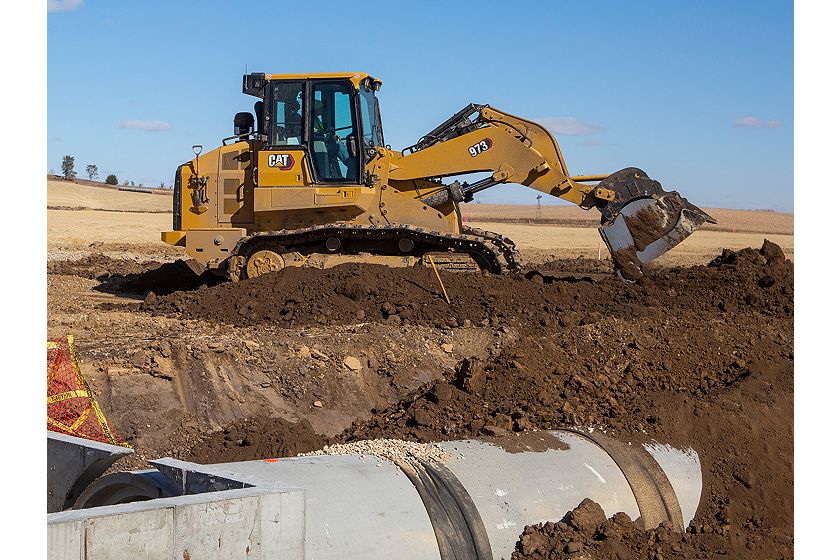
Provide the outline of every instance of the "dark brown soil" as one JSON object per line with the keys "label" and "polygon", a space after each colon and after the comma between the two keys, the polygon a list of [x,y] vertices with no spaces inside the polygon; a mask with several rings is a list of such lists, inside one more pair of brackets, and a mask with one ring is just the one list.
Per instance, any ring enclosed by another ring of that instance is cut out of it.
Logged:
{"label": "dark brown soil", "polygon": [[166,295],[176,292],[184,292],[218,284],[226,280],[208,271],[200,275],[195,274],[181,259],[171,263],[152,263],[139,271],[115,273],[97,277],[102,283],[94,289],[102,292],[135,294],[146,296],[150,294]]}
{"label": "dark brown soil", "polygon": [[593,560],[690,558],[703,557],[712,550],[706,550],[702,539],[695,539],[691,533],[685,534],[675,532],[668,521],[654,529],[646,531],[637,526],[625,513],[619,513],[608,519],[599,505],[589,499],[584,499],[579,506],[570,512],[559,522],[551,522],[525,528],[511,560],[539,560],[575,558],[587,558]]}
{"label": "dark brown soil", "polygon": [[756,250],[730,257],[751,265],[738,267],[723,261],[712,270],[702,267],[656,271],[636,284],[627,284],[614,277],[598,282],[551,282],[539,275],[490,276],[468,273],[441,274],[453,304],[447,305],[432,270],[427,268],[394,268],[372,265],[345,264],[324,270],[289,267],[275,273],[236,283],[227,282],[213,287],[173,293],[164,297],[150,297],[141,308],[149,313],[171,315],[186,319],[204,319],[242,326],[264,323],[294,326],[317,324],[344,324],[356,322],[382,322],[419,324],[444,328],[468,324],[496,327],[508,325],[555,329],[597,322],[607,317],[620,319],[653,318],[688,309],[692,312],[743,311],[786,315],[792,313],[790,286],[759,285],[756,274],[772,283],[792,273],[783,266],[772,265]]}
{"label": "dark brown soil", "polygon": [[230,424],[222,431],[213,433],[206,441],[202,441],[190,450],[191,460],[201,463],[213,463],[251,460],[256,457],[265,458],[287,457],[321,448],[328,443],[327,438],[315,433],[309,422],[305,420],[295,423],[289,422],[280,418],[271,418],[259,417],[252,419],[242,419]]}
{"label": "dark brown soil", "polygon": [[[172,291],[182,279],[161,269],[137,273],[134,293],[148,294],[141,307],[156,320],[190,319],[235,333],[258,329],[279,333],[305,327],[319,332],[397,330],[407,337],[420,330],[448,337],[484,336],[480,351],[464,353],[415,385],[392,383],[394,393],[329,442],[385,437],[422,441],[483,437],[511,443],[530,430],[595,424],[629,440],[652,439],[698,450],[704,472],[704,494],[697,516],[685,535],[670,535],[667,526],[652,532],[638,531],[624,515],[590,525],[558,523],[526,529],[516,558],[572,558],[578,545],[593,558],[790,558],[793,542],[793,266],[772,242],[759,249],[726,250],[706,266],[652,270],[635,285],[611,277],[600,279],[603,263],[581,259],[540,264],[540,273],[496,277],[471,274],[442,274],[452,305],[446,304],[432,270],[345,265],[325,270],[292,268],[252,280],[208,286],[200,280],[193,291]],[[327,441],[309,426],[250,415],[247,423],[234,422],[228,431],[194,439],[189,459],[212,462],[277,457],[317,449]],[[365,382],[374,387],[378,378],[399,380],[397,369],[407,369],[422,345],[409,350],[407,339],[387,348],[388,360],[376,359],[386,348],[365,348]],[[342,365],[348,349],[342,355],[294,360],[325,365],[312,383],[326,386],[332,377],[354,379],[358,374]],[[273,382],[278,366],[260,357],[267,347],[250,351],[250,367],[261,367]],[[300,401],[311,408],[316,398],[326,408],[338,407],[339,392],[326,398],[308,389]],[[189,364],[231,345],[208,341],[208,349],[194,344]],[[283,373],[283,383],[293,386],[299,378]],[[580,273],[563,281],[555,271]]]}
{"label": "dark brown soil", "polygon": [[[690,529],[693,545],[679,548],[679,557],[702,558],[714,550],[724,550],[729,558],[788,557],[792,556],[793,491],[793,362],[792,343],[793,267],[773,244],[766,243],[762,250],[725,251],[708,266],[670,270],[637,286],[621,287],[603,299],[624,300],[620,309],[602,305],[594,318],[587,314],[553,332],[535,329],[488,361],[465,359],[447,381],[427,386],[344,432],[347,440],[387,436],[422,441],[449,439],[486,434],[496,436],[529,429],[595,424],[629,438],[650,438],[695,448],[700,455],[704,472],[704,500]],[[640,532],[633,537],[645,542],[650,536]],[[591,288],[606,291],[606,283]],[[628,297],[637,289],[637,300]]]}

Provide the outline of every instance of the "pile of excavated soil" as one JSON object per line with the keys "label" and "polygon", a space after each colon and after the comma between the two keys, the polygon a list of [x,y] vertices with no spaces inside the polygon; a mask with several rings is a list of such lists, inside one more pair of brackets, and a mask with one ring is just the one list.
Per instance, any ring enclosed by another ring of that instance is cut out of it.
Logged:
{"label": "pile of excavated soil", "polygon": [[288,267],[276,273],[237,283],[226,283],[189,292],[176,292],[164,297],[149,296],[141,308],[147,312],[189,319],[202,319],[242,326],[264,323],[292,326],[315,324],[344,324],[356,322],[382,322],[418,324],[443,328],[468,324],[495,327],[509,325],[556,329],[598,322],[604,318],[633,319],[662,317],[665,313],[677,314],[687,309],[697,313],[709,310],[775,313],[792,313],[789,270],[754,250],[726,256],[738,262],[723,262],[712,267],[695,267],[656,271],[635,284],[627,284],[613,277],[597,282],[545,281],[553,275],[484,276],[471,273],[443,273],[442,277],[452,304],[447,304],[432,270],[427,268],[393,268],[372,265],[346,264],[323,270]]}
{"label": "pile of excavated soil", "polygon": [[[631,439],[653,438],[659,441],[692,447],[699,452],[704,472],[704,500],[690,530],[694,545],[680,548],[679,557],[700,558],[718,549],[733,558],[788,557],[792,555],[793,493],[793,266],[772,243],[759,250],[725,251],[707,266],[671,270],[605,299],[623,298],[640,289],[639,300],[627,299],[621,310],[603,306],[594,321],[586,317],[559,329],[534,330],[487,361],[466,359],[446,381],[423,387],[388,409],[376,411],[371,419],[358,422],[342,435],[347,440],[386,436],[422,441],[505,434],[536,428],[597,425]],[[645,542],[650,537],[640,532],[632,538]],[[607,290],[605,283],[593,287]]]}
{"label": "pile of excavated soil", "polygon": [[295,423],[289,422],[281,418],[272,418],[259,417],[251,419],[242,419],[229,424],[223,431],[215,432],[206,440],[202,440],[190,450],[191,460],[201,463],[214,463],[250,460],[256,457],[263,458],[286,457],[292,456],[324,447],[328,442],[327,438],[316,433],[309,422],[305,420]]}
{"label": "pile of excavated soil", "polygon": [[152,293],[159,295],[165,295],[185,291],[196,290],[208,286],[213,286],[225,281],[226,279],[208,271],[198,275],[181,259],[171,263],[165,263],[153,268],[146,269],[140,273],[113,276],[106,280],[105,286],[111,285],[123,292],[146,295]]}
{"label": "pile of excavated soil", "polygon": [[645,530],[625,513],[620,512],[607,519],[600,505],[587,498],[559,522],[549,522],[527,527],[520,536],[510,560],[570,560],[577,559],[598,560],[625,560],[647,559],[662,560],[722,558],[741,560],[752,560],[756,558],[792,558],[792,545],[783,553],[763,543],[763,536],[746,540],[743,546],[733,545],[732,534],[728,531],[707,532],[702,525],[692,523],[685,532],[674,531],[672,524],[666,521],[654,529]]}
{"label": "pile of excavated soil", "polygon": [[701,541],[694,538],[691,532],[684,534],[674,531],[670,523],[665,522],[655,529],[645,531],[634,523],[626,513],[618,513],[607,519],[601,506],[587,498],[559,522],[551,522],[529,527],[523,532],[512,556],[512,560],[539,560],[585,558],[593,560],[636,559],[657,559],[697,557],[707,553]]}
{"label": "pile of excavated soil", "polygon": [[[644,532],[620,515],[590,528],[564,522],[526,528],[516,558],[566,558],[586,553],[592,558],[790,558],[793,542],[793,266],[772,242],[759,249],[725,250],[706,266],[653,269],[635,285],[600,277],[605,262],[582,259],[539,264],[537,273],[503,276],[442,273],[452,304],[447,306],[432,270],[344,265],[325,270],[292,268],[237,284],[195,276],[184,263],[139,263],[94,255],[80,261],[55,261],[48,264],[49,273],[98,279],[97,290],[146,296],[140,316],[157,350],[138,341],[129,356],[119,357],[123,342],[80,349],[81,356],[103,366],[103,404],[124,436],[154,442],[146,432],[169,434],[184,411],[172,398],[163,410],[155,399],[182,390],[188,410],[223,425],[238,417],[226,430],[208,434],[204,423],[185,431],[183,439],[142,449],[148,456],[175,455],[205,463],[287,456],[371,438],[393,438],[422,443],[470,437],[526,441],[530,430],[595,425],[629,440],[652,439],[677,446],[691,446],[700,454],[704,477],[704,496],[687,534],[670,535],[667,527]],[[191,325],[184,336],[165,345],[155,334],[158,324]],[[383,329],[400,335],[388,344],[381,339]],[[562,281],[556,271],[581,274]],[[451,342],[463,349],[455,359]]]}
{"label": "pile of excavated soil", "polygon": [[[325,270],[289,269],[254,280],[147,298],[142,307],[149,312],[240,325],[259,323],[293,325],[371,322],[418,324],[444,328],[474,324],[502,333],[518,332],[515,342],[498,346],[489,356],[467,358],[440,380],[420,387],[392,405],[375,410],[333,439],[334,444],[383,437],[425,442],[471,437],[511,438],[530,429],[596,425],[628,439],[654,439],[677,446],[691,446],[699,453],[704,473],[704,497],[687,535],[671,536],[632,529],[624,517],[614,518],[604,530],[577,529],[573,536],[562,523],[527,529],[526,537],[550,543],[540,547],[519,546],[519,558],[563,558],[568,543],[578,543],[594,558],[672,557],[787,558],[792,556],[793,492],[793,266],[773,243],[767,243],[760,249],[726,250],[706,266],[657,270],[632,286],[611,278],[597,283],[542,282],[522,276],[502,277],[443,274],[453,305],[447,307],[431,271],[348,265]],[[211,441],[205,446],[207,460],[221,460],[229,447]],[[245,450],[236,459],[262,458]],[[619,546],[604,536],[621,533]]]}

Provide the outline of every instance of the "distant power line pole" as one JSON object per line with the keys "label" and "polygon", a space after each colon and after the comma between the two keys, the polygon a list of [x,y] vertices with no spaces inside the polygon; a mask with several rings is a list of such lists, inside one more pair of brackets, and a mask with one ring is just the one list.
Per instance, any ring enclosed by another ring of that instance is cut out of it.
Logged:
{"label": "distant power line pole", "polygon": [[536,219],[538,222],[541,218],[541,201],[542,195],[537,195],[536,199],[537,199]]}

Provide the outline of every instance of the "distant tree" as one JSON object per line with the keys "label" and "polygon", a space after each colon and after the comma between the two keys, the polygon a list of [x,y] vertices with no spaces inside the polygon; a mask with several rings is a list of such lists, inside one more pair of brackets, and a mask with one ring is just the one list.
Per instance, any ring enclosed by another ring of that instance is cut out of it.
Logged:
{"label": "distant tree", "polygon": [[77,175],[74,168],[75,162],[75,157],[66,154],[63,158],[61,167],[64,178],[68,180],[74,180]]}
{"label": "distant tree", "polygon": [[106,178],[105,183],[111,185],[116,185],[118,184],[118,180],[115,174],[109,174]]}
{"label": "distant tree", "polygon": [[99,177],[98,173],[98,169],[96,165],[94,164],[90,164],[86,166],[86,172],[89,177],[90,180],[92,180]]}
{"label": "distant tree", "polygon": [[162,189],[165,188],[165,183],[162,181],[161,180],[159,187],[160,188]]}
{"label": "distant tree", "polygon": [[124,186],[129,186],[129,182],[128,180],[124,180],[123,185]]}
{"label": "distant tree", "polygon": [[130,184],[131,186],[135,186],[135,185],[134,181],[131,181]]}

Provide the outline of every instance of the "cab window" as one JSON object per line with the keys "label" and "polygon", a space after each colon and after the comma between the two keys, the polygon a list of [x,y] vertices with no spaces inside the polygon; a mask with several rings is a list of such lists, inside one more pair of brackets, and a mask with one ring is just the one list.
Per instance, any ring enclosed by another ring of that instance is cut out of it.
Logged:
{"label": "cab window", "polygon": [[378,102],[372,90],[365,87],[361,87],[360,91],[362,128],[363,142],[364,147],[379,147],[384,145],[383,136],[378,111]]}
{"label": "cab window", "polygon": [[314,81],[312,91],[312,101],[310,113],[312,122],[311,149],[318,178],[323,181],[358,182],[358,158],[351,154],[357,153],[355,146],[356,130],[353,107],[353,86],[347,81]]}
{"label": "cab window", "polygon": [[272,110],[270,140],[271,146],[292,146],[303,145],[302,132],[303,81],[272,82]]}

